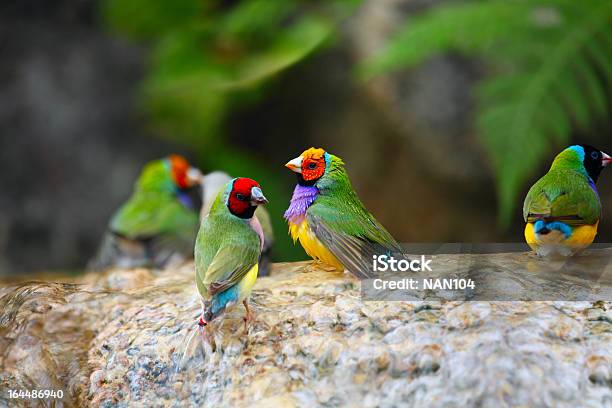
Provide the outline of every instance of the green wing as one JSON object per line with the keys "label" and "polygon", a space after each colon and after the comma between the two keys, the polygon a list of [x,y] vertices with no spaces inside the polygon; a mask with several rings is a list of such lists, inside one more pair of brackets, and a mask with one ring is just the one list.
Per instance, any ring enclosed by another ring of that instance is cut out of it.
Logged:
{"label": "green wing", "polygon": [[402,257],[402,250],[400,246],[381,224],[368,212],[358,198],[354,194],[341,196],[342,198],[319,196],[314,204],[310,206],[307,212],[307,223],[317,237],[338,259],[346,269],[358,277],[363,278],[371,277],[371,261],[373,255],[392,254],[397,257]]}
{"label": "green wing", "polygon": [[221,292],[239,283],[250,270],[258,263],[259,251],[249,246],[243,245],[227,245],[219,250],[206,270],[203,275],[202,284],[207,288],[207,292],[211,295]]}
{"label": "green wing", "polygon": [[188,209],[173,197],[164,194],[148,193],[140,193],[135,195],[123,205],[113,217],[110,224],[110,230],[115,233],[131,239],[146,239],[164,234],[194,236],[199,222],[197,213]]}
{"label": "green wing", "polygon": [[259,260],[261,246],[259,236],[244,220],[233,219],[228,215],[211,212],[204,221],[198,234],[195,247],[196,279],[199,292],[206,299],[215,294],[223,291],[240,282],[243,278]]}
{"label": "green wing", "polygon": [[564,170],[552,170],[534,184],[526,196],[523,209],[523,215],[526,222],[533,222],[539,219],[559,220],[571,225],[591,225],[597,222],[601,215],[601,205],[598,195],[589,183],[585,176],[576,171],[563,169]]}

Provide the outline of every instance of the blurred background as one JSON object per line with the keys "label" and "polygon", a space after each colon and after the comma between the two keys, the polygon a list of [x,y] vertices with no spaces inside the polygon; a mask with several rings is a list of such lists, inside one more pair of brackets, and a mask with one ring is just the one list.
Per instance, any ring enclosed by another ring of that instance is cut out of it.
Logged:
{"label": "blurred background", "polygon": [[[277,235],[276,260],[304,259],[304,253],[290,242],[282,215],[288,204],[296,178],[282,165],[310,146],[320,146],[344,159],[354,187],[366,205],[400,242],[522,242],[522,201],[530,185],[546,171],[557,151],[574,142],[589,143],[611,153],[612,2],[597,0],[450,1],[428,0],[60,0],[2,1],[0,14],[0,275],[46,270],[80,271],[95,251],[112,212],[126,199],[143,164],[172,152],[184,154],[206,172],[217,169],[259,180],[269,199]],[[598,183],[605,213],[598,241],[609,242],[612,236],[612,174],[604,173]]]}

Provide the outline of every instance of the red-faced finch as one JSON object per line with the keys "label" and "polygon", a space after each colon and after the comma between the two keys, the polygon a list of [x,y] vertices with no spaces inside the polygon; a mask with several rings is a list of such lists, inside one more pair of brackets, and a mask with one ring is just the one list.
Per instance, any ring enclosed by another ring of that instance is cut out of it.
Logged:
{"label": "red-faced finch", "polygon": [[[216,199],[219,192],[226,188],[227,183],[233,179],[227,173],[220,171],[214,171],[202,176],[200,184],[202,192],[202,207],[200,216],[202,220],[208,215],[213,204]],[[266,208],[262,206],[258,206],[255,212],[255,216],[261,224],[264,234],[265,239],[264,245],[259,263],[259,276],[265,276],[269,274],[271,252],[274,242],[274,234],[270,216]]]}
{"label": "red-faced finch", "polygon": [[202,310],[199,325],[205,340],[207,340],[209,323],[238,303],[243,303],[246,310],[245,322],[247,326],[253,317],[247,300],[258,275],[258,263],[265,240],[261,225],[254,213],[259,205],[268,203],[259,184],[254,180],[247,178],[237,178],[228,182],[223,190],[218,193],[210,209],[208,216],[204,218],[197,236],[195,247],[195,259],[196,285],[201,298]]}

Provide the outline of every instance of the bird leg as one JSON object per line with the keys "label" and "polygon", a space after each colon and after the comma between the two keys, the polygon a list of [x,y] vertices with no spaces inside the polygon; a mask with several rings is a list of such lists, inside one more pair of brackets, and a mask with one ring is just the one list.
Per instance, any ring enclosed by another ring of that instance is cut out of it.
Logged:
{"label": "bird leg", "polygon": [[244,318],[245,327],[245,331],[248,331],[248,329],[250,325],[254,319],[254,315],[252,311],[249,306],[248,301],[246,298],[243,302],[243,304],[246,310],[246,314]]}
{"label": "bird leg", "polygon": [[203,350],[206,350],[206,345],[210,346],[213,351],[215,350],[215,345],[213,337],[212,339],[212,334],[208,328],[207,330],[208,324],[202,315],[198,322],[198,330],[200,334],[202,342]]}

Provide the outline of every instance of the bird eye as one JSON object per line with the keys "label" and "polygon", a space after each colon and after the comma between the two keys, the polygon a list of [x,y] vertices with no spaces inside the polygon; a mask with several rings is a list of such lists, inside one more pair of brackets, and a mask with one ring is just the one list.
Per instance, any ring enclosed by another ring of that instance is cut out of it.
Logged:
{"label": "bird eye", "polygon": [[236,196],[237,199],[241,201],[246,201],[246,196],[240,193],[237,193]]}
{"label": "bird eye", "polygon": [[599,159],[599,153],[595,151],[594,150],[591,154],[591,157],[594,159]]}
{"label": "bird eye", "polygon": [[314,170],[317,166],[318,165],[314,162],[310,162],[308,165],[308,169]]}

